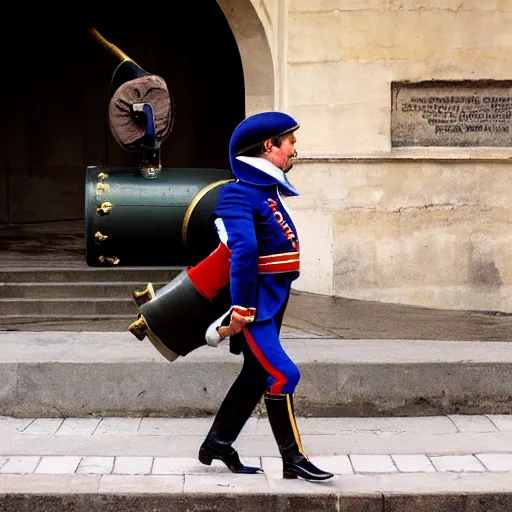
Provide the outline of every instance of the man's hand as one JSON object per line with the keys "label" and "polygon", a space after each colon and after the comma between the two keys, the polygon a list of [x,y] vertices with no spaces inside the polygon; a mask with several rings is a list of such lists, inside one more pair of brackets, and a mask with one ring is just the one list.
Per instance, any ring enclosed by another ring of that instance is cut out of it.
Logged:
{"label": "man's hand", "polygon": [[217,330],[219,334],[222,338],[225,338],[241,332],[245,326],[247,322],[245,318],[241,315],[233,311],[231,314],[230,322],[230,326],[220,326]]}

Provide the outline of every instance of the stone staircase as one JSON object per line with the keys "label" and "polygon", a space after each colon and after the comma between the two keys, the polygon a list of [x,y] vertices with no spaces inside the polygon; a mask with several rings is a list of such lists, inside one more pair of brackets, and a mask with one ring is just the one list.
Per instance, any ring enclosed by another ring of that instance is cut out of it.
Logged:
{"label": "stone staircase", "polygon": [[40,268],[0,269],[0,330],[37,331],[124,331],[137,315],[137,309],[130,296],[134,289],[144,287],[147,282],[152,282],[157,288],[173,279],[183,269],[176,267],[129,268],[90,268],[85,266],[81,268],[66,268],[60,269]]}

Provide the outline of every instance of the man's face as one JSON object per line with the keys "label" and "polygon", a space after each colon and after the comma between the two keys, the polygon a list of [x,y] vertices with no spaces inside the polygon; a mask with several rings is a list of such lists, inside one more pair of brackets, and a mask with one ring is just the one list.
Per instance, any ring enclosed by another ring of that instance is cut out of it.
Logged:
{"label": "man's face", "polygon": [[274,146],[270,140],[265,142],[266,153],[263,156],[276,166],[281,169],[286,173],[293,167],[293,159],[298,155],[295,148],[296,140],[295,134],[291,133],[283,138],[282,142],[280,147]]}

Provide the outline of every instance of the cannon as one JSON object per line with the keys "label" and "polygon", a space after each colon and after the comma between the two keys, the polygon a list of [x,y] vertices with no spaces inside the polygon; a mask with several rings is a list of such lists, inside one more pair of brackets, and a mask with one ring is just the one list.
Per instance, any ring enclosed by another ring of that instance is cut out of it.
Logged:
{"label": "cannon", "polygon": [[223,169],[195,169],[163,168],[155,179],[148,179],[135,169],[118,168],[87,167],[86,172],[85,205],[85,244],[87,264],[93,266],[183,266],[195,265],[218,246],[218,237],[212,221],[212,215],[220,190],[231,178],[231,173]]}

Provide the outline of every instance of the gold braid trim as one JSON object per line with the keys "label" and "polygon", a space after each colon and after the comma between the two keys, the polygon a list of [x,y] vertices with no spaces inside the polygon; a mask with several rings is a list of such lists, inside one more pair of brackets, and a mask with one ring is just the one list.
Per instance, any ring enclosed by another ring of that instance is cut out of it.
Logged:
{"label": "gold braid trim", "polygon": [[291,403],[290,395],[287,393],[286,397],[288,409],[289,417],[292,428],[294,435],[295,440],[298,446],[300,452],[308,461],[309,459],[304,450],[302,446],[301,441],[300,435],[298,431],[294,414]]}

